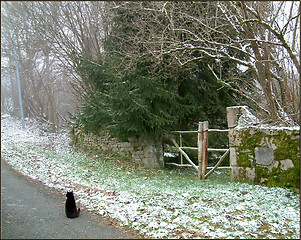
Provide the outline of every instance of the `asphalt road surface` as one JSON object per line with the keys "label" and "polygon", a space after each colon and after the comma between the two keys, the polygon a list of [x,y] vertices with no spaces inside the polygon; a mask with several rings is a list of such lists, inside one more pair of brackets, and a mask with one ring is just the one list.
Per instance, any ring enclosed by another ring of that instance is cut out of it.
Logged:
{"label": "asphalt road surface", "polygon": [[26,177],[15,171],[1,159],[1,239],[14,238],[12,239],[23,238],[28,238],[33,239],[37,238],[48,239],[52,239],[56,238],[63,239],[108,239],[139,238],[138,236],[124,229],[117,228],[112,222],[90,212],[88,212],[81,206],[80,217],[73,219],[66,218],[64,210],[65,196],[61,193],[44,185],[40,182]]}

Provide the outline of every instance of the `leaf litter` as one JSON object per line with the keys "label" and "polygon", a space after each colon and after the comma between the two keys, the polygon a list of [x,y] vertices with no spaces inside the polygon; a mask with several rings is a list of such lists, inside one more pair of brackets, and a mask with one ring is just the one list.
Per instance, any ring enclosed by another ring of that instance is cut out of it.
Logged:
{"label": "leaf litter", "polygon": [[115,156],[88,154],[75,149],[69,145],[70,136],[67,130],[56,133],[50,133],[48,124],[43,124],[31,119],[26,119],[26,129],[23,130],[19,121],[7,115],[1,115],[1,152],[2,158],[17,170],[31,178],[40,180],[46,185],[63,191],[73,190],[80,205],[84,205],[87,209],[103,216],[108,216],[116,220],[120,226],[127,226],[146,236],[153,238],[292,238],[300,239],[300,196],[288,189],[277,187],[269,187],[244,183],[231,182],[228,170],[217,171],[206,181],[200,181],[190,169],[174,169],[152,170],[137,168],[129,162],[123,162]]}

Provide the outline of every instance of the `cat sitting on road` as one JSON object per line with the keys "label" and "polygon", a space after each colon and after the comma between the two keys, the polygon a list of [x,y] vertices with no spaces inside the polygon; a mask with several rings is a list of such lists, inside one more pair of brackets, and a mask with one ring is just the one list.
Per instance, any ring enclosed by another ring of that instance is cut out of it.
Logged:
{"label": "cat sitting on road", "polygon": [[80,212],[80,208],[77,209],[76,206],[75,200],[74,198],[73,191],[67,191],[66,197],[67,197],[66,203],[65,206],[65,212],[67,217],[70,218],[74,218],[78,217]]}

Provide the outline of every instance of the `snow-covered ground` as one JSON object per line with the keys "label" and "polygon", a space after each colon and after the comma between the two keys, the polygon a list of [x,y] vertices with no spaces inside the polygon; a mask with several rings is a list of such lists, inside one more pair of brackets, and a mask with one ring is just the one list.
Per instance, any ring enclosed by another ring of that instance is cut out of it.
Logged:
{"label": "snow-covered ground", "polygon": [[300,238],[300,199],[298,195],[286,189],[230,182],[228,171],[217,171],[206,181],[200,181],[190,170],[146,170],[120,164],[108,157],[94,155],[76,151],[67,144],[70,140],[67,132],[51,133],[47,125],[43,125],[33,120],[26,120],[26,129],[23,131],[19,121],[5,114],[1,118],[1,157],[17,170],[30,177],[41,181],[48,186],[59,189],[64,193],[68,190],[74,190],[76,199],[88,209],[102,215],[117,219],[121,226],[128,226],[144,235],[154,238],[287,238]]}

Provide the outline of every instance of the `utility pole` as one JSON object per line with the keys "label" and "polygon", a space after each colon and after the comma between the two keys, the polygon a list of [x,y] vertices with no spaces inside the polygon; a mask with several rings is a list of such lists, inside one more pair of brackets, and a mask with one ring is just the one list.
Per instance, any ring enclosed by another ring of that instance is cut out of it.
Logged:
{"label": "utility pole", "polygon": [[17,53],[16,48],[16,43],[14,34],[12,34],[12,38],[14,47],[14,51],[16,66],[16,71],[17,81],[18,91],[20,107],[20,111],[22,126],[23,129],[25,129],[24,116],[22,100],[21,88],[19,72],[18,61]]}

